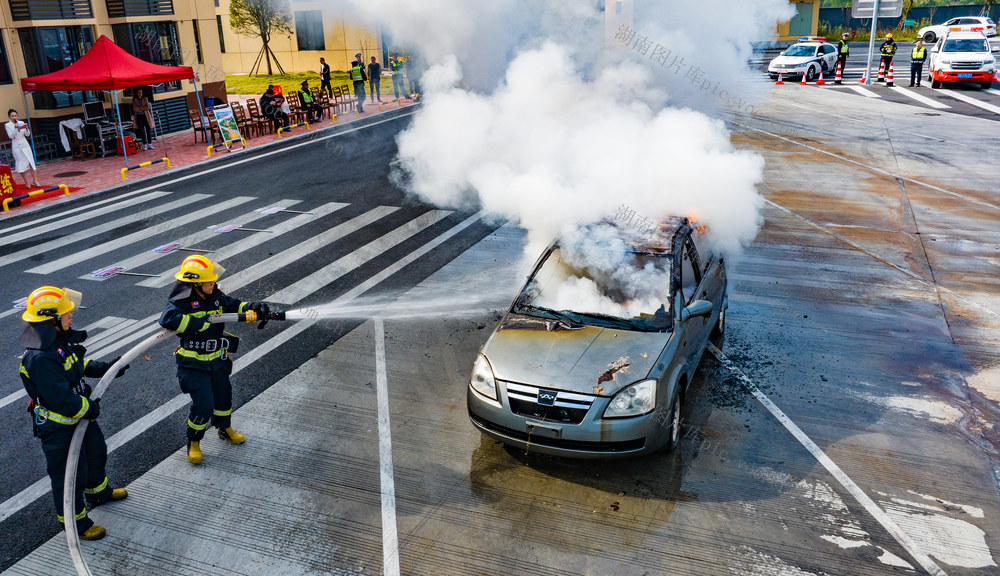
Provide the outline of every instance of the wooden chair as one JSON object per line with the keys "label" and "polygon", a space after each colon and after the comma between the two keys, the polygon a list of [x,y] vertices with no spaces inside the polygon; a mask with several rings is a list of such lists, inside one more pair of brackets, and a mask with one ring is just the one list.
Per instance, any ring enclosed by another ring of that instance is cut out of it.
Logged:
{"label": "wooden chair", "polygon": [[[195,142],[197,143],[199,133],[202,134],[203,140],[207,142],[206,133],[207,131],[211,132],[212,143],[214,144],[215,140],[215,135],[218,129],[210,119],[208,130],[206,130],[206,128],[202,121],[202,117],[198,110],[189,109],[189,119],[194,131]],[[207,113],[208,118],[211,119],[211,114]]]}
{"label": "wooden chair", "polygon": [[342,85],[341,90],[342,96],[347,104],[352,109],[356,108],[358,104],[356,96],[355,97],[353,86],[349,85]]}
{"label": "wooden chair", "polygon": [[73,160],[83,160],[89,157],[96,158],[96,148],[94,143],[89,141],[79,139],[76,135],[75,131],[71,130],[66,130],[69,138],[71,156]]}
{"label": "wooden chair", "polygon": [[293,92],[285,95],[286,102],[289,104],[290,115],[290,123],[295,124],[305,122],[307,119],[308,114],[303,110],[297,93]]}
{"label": "wooden chair", "polygon": [[354,98],[349,92],[345,92],[348,86],[342,86],[338,87],[333,87],[334,95],[339,113],[345,113],[354,107]]}
{"label": "wooden chair", "polygon": [[262,127],[261,122],[248,116],[243,107],[239,102],[233,102],[231,105],[236,121],[241,133],[247,138],[261,134]]}
{"label": "wooden chair", "polygon": [[330,109],[336,107],[336,103],[330,100],[324,91],[317,101],[321,109],[321,116],[328,118],[330,119],[331,115]]}
{"label": "wooden chair", "polygon": [[261,113],[259,106],[258,101],[254,99],[247,99],[246,104],[249,116],[253,120],[259,122],[261,129],[261,134],[263,134],[263,130],[267,130],[270,134],[274,132],[274,125],[272,120]]}

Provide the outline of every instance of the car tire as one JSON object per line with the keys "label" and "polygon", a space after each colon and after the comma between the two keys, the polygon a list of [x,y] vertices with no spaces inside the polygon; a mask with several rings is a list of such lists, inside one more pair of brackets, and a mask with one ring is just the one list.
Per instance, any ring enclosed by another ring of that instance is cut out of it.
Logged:
{"label": "car tire", "polygon": [[671,452],[675,450],[679,444],[681,436],[681,419],[682,399],[683,395],[679,384],[671,404],[671,413],[667,441],[663,449],[666,452]]}
{"label": "car tire", "polygon": [[806,82],[813,82],[816,78],[816,71],[813,66],[809,66],[805,72]]}
{"label": "car tire", "polygon": [[924,34],[922,38],[925,43],[934,43],[937,38],[935,32],[929,31]]}
{"label": "car tire", "polygon": [[711,343],[721,350],[722,349],[725,337],[725,323],[726,309],[723,308],[720,312],[716,323],[713,328],[709,338]]}
{"label": "car tire", "polygon": [[932,77],[931,86],[934,89],[940,89],[942,85],[940,81],[935,80],[934,81]]}
{"label": "car tire", "polygon": [[985,81],[981,82],[981,89],[982,89],[986,90],[991,88],[992,86],[992,81]]}

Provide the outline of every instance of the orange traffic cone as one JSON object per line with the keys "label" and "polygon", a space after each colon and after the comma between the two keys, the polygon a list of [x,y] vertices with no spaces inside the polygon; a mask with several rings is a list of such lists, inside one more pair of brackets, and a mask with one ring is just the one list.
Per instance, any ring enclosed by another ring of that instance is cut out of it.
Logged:
{"label": "orange traffic cone", "polygon": [[779,72],[777,80],[775,83],[775,85],[784,85],[781,72],[780,74]]}
{"label": "orange traffic cone", "polygon": [[867,83],[868,76],[868,72],[867,67],[863,72],[862,76],[859,83],[863,85]]}
{"label": "orange traffic cone", "polygon": [[800,85],[804,85],[802,86],[808,85],[806,78],[807,78],[808,70],[804,72],[803,71],[800,83]]}
{"label": "orange traffic cone", "polygon": [[821,68],[818,73],[818,76],[816,81],[815,84],[821,86],[821,85],[825,85],[824,74],[823,70]]}
{"label": "orange traffic cone", "polygon": [[876,82],[880,82],[884,81],[884,76],[885,72],[884,61],[880,61],[880,65],[879,70],[877,76]]}
{"label": "orange traffic cone", "polygon": [[894,87],[894,77],[893,73],[894,69],[893,64],[890,62],[888,70],[888,74],[886,84],[887,87]]}
{"label": "orange traffic cone", "polygon": [[842,83],[842,67],[840,62],[838,62],[838,65],[836,70],[834,83],[838,85]]}
{"label": "orange traffic cone", "polygon": [[994,82],[1000,82],[1000,68],[999,68],[995,70],[993,81]]}

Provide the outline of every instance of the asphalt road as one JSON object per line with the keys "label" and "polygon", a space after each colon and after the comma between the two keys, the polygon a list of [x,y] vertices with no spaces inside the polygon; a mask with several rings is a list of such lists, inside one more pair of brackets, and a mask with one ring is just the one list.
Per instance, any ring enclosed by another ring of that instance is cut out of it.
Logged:
{"label": "asphalt road", "polygon": [[[244,300],[265,300],[335,261],[345,259],[342,275],[322,278],[313,289],[299,291],[283,309],[304,308],[336,298],[464,221],[470,214],[436,209],[407,199],[388,179],[390,162],[395,152],[394,136],[408,123],[406,116],[332,139],[305,141],[208,169],[198,169],[196,177],[145,182],[133,191],[104,198],[89,197],[80,203],[4,221],[0,235],[0,266],[5,281],[0,289],[0,301],[11,303],[41,285],[69,286],[83,292],[85,309],[74,315],[75,328],[94,327],[87,345],[97,359],[115,358],[154,330],[154,318],[164,307],[173,273],[187,253],[154,254],[153,248],[195,234],[200,238],[184,246],[215,250],[229,272],[219,281],[221,289]],[[0,502],[7,501],[47,476],[39,442],[32,437],[17,369],[22,322],[19,311],[0,318],[0,348],[6,356],[0,376]],[[170,343],[150,350],[104,396],[99,424],[109,439],[179,394]],[[359,321],[326,322],[295,338],[234,378],[235,408],[241,406],[353,328]],[[142,430],[139,436],[111,454],[108,469],[113,482],[126,485],[183,445],[187,407]],[[19,508],[8,503],[0,514],[18,510],[0,522],[0,570],[59,531],[48,493]],[[492,226],[477,220],[369,292],[391,294],[415,284],[490,231]],[[271,322],[263,331],[250,326],[236,326],[246,351],[274,337],[289,326]],[[163,275],[163,280],[121,275],[98,281],[89,275],[96,269],[124,263],[130,271]],[[232,223],[273,232],[212,233],[206,226]],[[318,213],[314,215],[283,213],[265,216],[253,211],[273,206]],[[108,348],[119,337],[121,345]]]}

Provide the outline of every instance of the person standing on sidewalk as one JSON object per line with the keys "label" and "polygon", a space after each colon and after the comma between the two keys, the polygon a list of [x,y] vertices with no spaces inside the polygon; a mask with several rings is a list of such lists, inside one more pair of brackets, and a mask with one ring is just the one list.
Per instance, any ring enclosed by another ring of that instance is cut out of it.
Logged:
{"label": "person standing on sidewalk", "polygon": [[846,69],[846,64],[849,54],[849,45],[847,40],[849,36],[847,32],[843,32],[841,40],[839,41],[838,50],[838,66],[841,70],[842,76]]}
{"label": "person standing on sidewalk", "polygon": [[[17,110],[10,109],[8,114],[10,121],[5,124],[6,132],[11,141],[11,149],[15,164],[15,171],[21,174],[26,187],[34,186],[39,187],[43,186],[38,182],[34,156],[31,146],[27,139],[30,135],[30,130],[26,122],[19,121]],[[28,182],[27,172],[31,172],[32,184]]]}
{"label": "person standing on sidewalk", "polygon": [[321,85],[319,90],[319,94],[322,95],[325,90],[329,98],[333,98],[333,95],[330,77],[330,68],[322,56],[320,59],[320,69]]}
{"label": "person standing on sidewalk", "polygon": [[404,83],[403,72],[403,65],[398,55],[394,55],[390,60],[390,68],[393,86],[394,96],[398,101],[401,93],[404,96],[408,96]]}
{"label": "person standing on sidewalk", "polygon": [[381,102],[380,91],[381,72],[382,70],[381,66],[377,61],[376,57],[373,56],[368,66],[369,90],[372,103],[377,96],[378,101]]}
{"label": "person standing on sidewalk", "polygon": [[922,73],[922,68],[926,58],[926,49],[923,45],[923,41],[918,39],[914,47],[911,52],[911,60],[910,81],[909,86],[915,86],[919,87]]}
{"label": "person standing on sidewalk", "polygon": [[153,125],[153,122],[149,100],[144,94],[142,88],[135,88],[134,95],[132,102],[133,120],[137,133],[141,138],[143,142],[143,150],[154,150],[151,133]]}
{"label": "person standing on sidewalk", "polygon": [[365,100],[365,83],[367,79],[365,72],[365,66],[363,62],[361,53],[355,54],[355,60],[351,62],[350,77],[353,83],[354,91],[357,102],[357,113],[363,113],[363,104]]}
{"label": "person standing on sidewalk", "polygon": [[[107,534],[105,528],[96,525],[87,515],[85,500],[93,507],[111,501],[117,501],[128,497],[125,488],[111,488],[106,475],[107,448],[104,436],[96,420],[101,412],[99,399],[89,399],[92,389],[82,378],[103,376],[118,359],[107,363],[85,358],[86,350],[82,345],[87,336],[86,331],[77,331],[71,328],[73,313],[82,300],[82,294],[69,289],[44,286],[33,291],[28,297],[22,319],[28,323],[19,341],[25,350],[20,367],[20,378],[29,397],[28,411],[33,417],[34,435],[41,440],[58,520],[64,522],[63,498],[66,468],[71,441],[79,421],[83,419],[90,420],[83,437],[76,480],[74,516],[79,537],[84,540],[99,540]],[[124,375],[127,365],[116,374],[116,378]]]}

